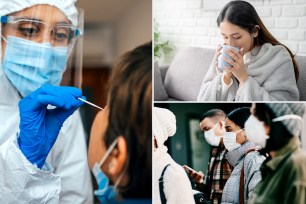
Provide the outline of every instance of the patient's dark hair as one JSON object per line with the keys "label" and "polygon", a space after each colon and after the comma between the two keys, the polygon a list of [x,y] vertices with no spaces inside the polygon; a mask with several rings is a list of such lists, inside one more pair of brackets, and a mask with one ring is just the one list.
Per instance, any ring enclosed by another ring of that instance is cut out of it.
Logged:
{"label": "patient's dark hair", "polygon": [[152,41],[136,48],[122,56],[119,62],[115,67],[110,78],[110,87],[108,99],[109,111],[109,124],[105,136],[105,143],[107,147],[119,136],[123,136],[127,143],[127,159],[126,164],[128,179],[127,185],[119,188],[120,195],[124,198],[152,198]]}
{"label": "patient's dark hair", "polygon": [[279,150],[281,148],[287,144],[293,136],[282,123],[283,122],[272,122],[272,119],[276,117],[274,113],[270,110],[266,104],[262,103],[256,103],[255,109],[254,110],[254,114],[259,120],[264,122],[266,125],[270,126],[269,140],[268,138],[267,141],[265,149],[266,152]]}
{"label": "patient's dark hair", "polygon": [[220,23],[226,21],[238,26],[243,29],[247,31],[251,34],[256,31],[256,24],[261,28],[258,30],[258,35],[254,41],[252,48],[257,46],[261,46],[266,43],[270,43],[273,45],[281,45],[285,47],[291,56],[294,68],[295,76],[297,82],[299,77],[299,73],[298,66],[290,49],[283,44],[278,41],[267,29],[258,15],[254,7],[250,3],[243,1],[232,1],[226,4],[221,11],[217,19],[218,26],[220,26]]}

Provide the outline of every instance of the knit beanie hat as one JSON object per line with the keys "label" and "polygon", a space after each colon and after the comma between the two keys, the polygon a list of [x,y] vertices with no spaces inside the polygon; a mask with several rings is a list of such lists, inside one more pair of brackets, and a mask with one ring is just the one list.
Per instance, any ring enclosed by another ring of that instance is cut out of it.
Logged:
{"label": "knit beanie hat", "polygon": [[175,134],[176,130],[176,120],[175,116],[172,112],[167,109],[154,107],[153,110],[153,135],[155,136],[157,143],[158,147],[162,146],[169,136],[173,136]]}
{"label": "knit beanie hat", "polygon": [[[274,113],[276,118],[281,116],[288,115],[293,115],[291,114],[297,115],[303,118],[305,111],[306,106],[302,103],[266,103],[265,105]],[[280,121],[287,129],[291,134],[295,136],[299,136],[300,132],[302,128],[302,121],[295,119],[288,119]]]}
{"label": "knit beanie hat", "polygon": [[244,125],[246,121],[249,117],[251,113],[250,112],[250,108],[246,107],[241,107],[243,108],[238,108],[230,112],[227,116],[227,118],[228,118],[232,121],[242,129],[244,128]]}

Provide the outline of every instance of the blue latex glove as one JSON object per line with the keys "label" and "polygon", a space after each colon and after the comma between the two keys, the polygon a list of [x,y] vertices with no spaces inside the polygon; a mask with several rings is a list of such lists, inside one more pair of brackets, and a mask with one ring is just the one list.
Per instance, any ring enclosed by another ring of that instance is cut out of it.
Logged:
{"label": "blue latex glove", "polygon": [[[84,103],[76,98],[81,97],[86,100],[86,99],[82,94],[81,90],[73,87],[65,87],[48,85],[44,85],[23,99],[19,102],[20,120],[20,135],[18,140],[20,149],[26,157],[32,164],[36,164],[40,169],[44,164],[47,156],[56,140],[60,130],[65,120]],[[47,109],[48,104],[55,106],[55,109]]]}

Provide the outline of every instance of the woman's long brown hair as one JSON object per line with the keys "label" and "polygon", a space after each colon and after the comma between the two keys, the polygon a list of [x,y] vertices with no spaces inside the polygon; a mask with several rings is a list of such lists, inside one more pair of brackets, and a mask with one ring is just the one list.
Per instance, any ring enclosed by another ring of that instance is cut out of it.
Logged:
{"label": "woman's long brown hair", "polygon": [[293,63],[296,81],[298,80],[299,76],[298,64],[294,58],[293,54],[288,47],[278,41],[267,29],[258,15],[254,7],[250,3],[243,1],[232,1],[226,4],[220,13],[217,19],[217,23],[219,27],[221,22],[225,21],[225,20],[246,30],[251,34],[255,32],[257,28],[254,26],[258,25],[260,27],[259,31],[258,36],[254,41],[252,47],[261,46],[266,43],[270,43],[273,45],[280,45],[285,47],[289,53],[291,57]]}

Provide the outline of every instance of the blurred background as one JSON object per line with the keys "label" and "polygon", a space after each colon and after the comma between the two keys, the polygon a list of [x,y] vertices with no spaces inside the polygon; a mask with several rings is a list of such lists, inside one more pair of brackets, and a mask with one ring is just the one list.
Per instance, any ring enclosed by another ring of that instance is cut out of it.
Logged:
{"label": "blurred background", "polygon": [[[102,107],[106,105],[107,89],[107,84],[110,73],[114,65],[120,56],[124,53],[131,50],[139,45],[152,40],[152,0],[104,0],[100,1],[88,0],[78,0],[77,6],[83,9],[85,18],[84,25],[83,58],[83,80],[82,84],[83,94],[87,97],[88,101],[92,102]],[[84,105],[81,110],[82,117],[87,135],[89,135],[92,122],[98,110],[90,106]]]}
{"label": "blurred background", "polygon": [[[172,47],[172,51],[165,49],[165,57],[159,59],[159,64],[167,64],[171,62],[173,57],[182,47],[193,46],[215,49],[217,45],[223,42],[216,20],[223,6],[231,0],[220,0],[216,1],[208,0],[154,0],[154,30],[158,40],[161,44],[166,42]],[[270,32],[282,43],[289,47],[294,54],[306,56],[306,0],[245,0],[252,4],[255,8],[264,23]]]}
{"label": "blurred background", "polygon": [[[159,107],[166,108],[173,112],[176,118],[177,131],[173,137],[169,137],[166,143],[165,143],[168,148],[168,152],[177,163],[181,165],[187,165],[194,169],[198,171],[200,170],[205,173],[207,169],[207,165],[209,161],[210,145],[206,141],[203,133],[200,129],[199,125],[199,121],[202,115],[207,111],[213,109],[221,109],[227,114],[233,110],[240,107],[251,107],[251,103],[155,103],[154,106]],[[303,122],[304,124],[301,136],[302,145],[303,149],[306,149],[306,116],[305,114]]]}

